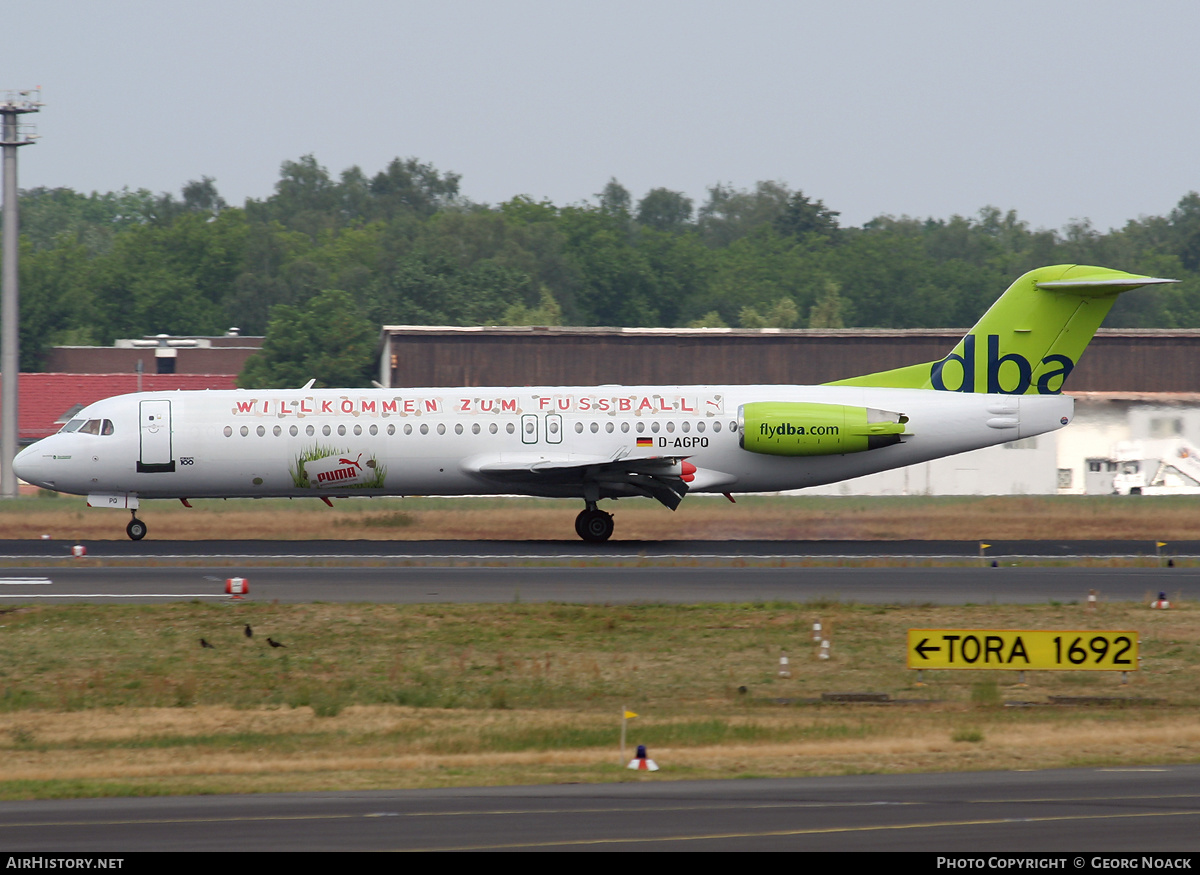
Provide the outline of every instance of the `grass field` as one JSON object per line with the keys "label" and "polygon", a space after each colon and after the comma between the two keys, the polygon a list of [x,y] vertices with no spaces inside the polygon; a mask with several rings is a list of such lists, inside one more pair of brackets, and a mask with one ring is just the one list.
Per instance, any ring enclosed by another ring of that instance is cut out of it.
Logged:
{"label": "grass field", "polygon": [[[998,540],[1055,538],[1173,540],[1200,540],[1200,496],[1172,497],[1060,496],[935,497],[880,497],[742,496],[733,505],[720,496],[689,496],[675,513],[643,498],[602,504],[616,515],[616,540],[766,539],[773,540],[905,539]],[[333,510],[317,500],[198,500],[190,510],[173,501],[145,502],[138,515],[148,523],[151,540],[254,538],[282,539],[535,539],[574,540],[573,521],[581,506],[578,501],[526,499],[345,499],[335,500]],[[87,508],[82,497],[57,496],[0,501],[0,536],[8,538],[100,539],[123,538],[128,512]]]}
{"label": "grass field", "polygon": [[[39,606],[11,609],[0,616],[0,798],[270,791],[1049,767],[1100,764],[1193,762],[1200,758],[1200,648],[1200,611],[1185,603],[1163,612],[1132,604],[950,607],[823,604],[573,606],[512,603],[504,606],[285,605],[247,603],[149,606]],[[905,665],[905,630],[911,628],[1137,629],[1142,643],[1143,668],[1124,686],[1118,673],[1027,673],[1024,687],[1008,672],[925,672],[925,687]],[[625,707],[641,715],[629,723],[629,745],[645,744],[664,771],[647,778],[618,764],[619,715]],[[893,704],[828,704],[822,693],[887,692]],[[810,628],[818,619],[831,636],[831,660],[815,660]],[[1110,704],[1048,705],[1051,695],[1114,697]],[[793,677],[779,677],[779,656],[786,649]],[[288,646],[272,650],[268,635]]]}

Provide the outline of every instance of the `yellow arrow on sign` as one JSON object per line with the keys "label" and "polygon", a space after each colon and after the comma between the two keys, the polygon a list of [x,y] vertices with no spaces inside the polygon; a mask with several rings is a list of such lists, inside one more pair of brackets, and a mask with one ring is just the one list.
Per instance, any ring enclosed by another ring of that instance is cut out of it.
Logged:
{"label": "yellow arrow on sign", "polygon": [[1015,630],[963,629],[949,630],[909,629],[908,635],[907,667],[911,669],[1005,670],[1138,671],[1138,639],[1136,631],[1088,630]]}

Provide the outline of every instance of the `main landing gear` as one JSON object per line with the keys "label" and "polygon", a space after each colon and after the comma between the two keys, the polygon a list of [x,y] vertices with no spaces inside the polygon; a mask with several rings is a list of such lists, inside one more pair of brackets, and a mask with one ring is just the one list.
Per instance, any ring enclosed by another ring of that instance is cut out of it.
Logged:
{"label": "main landing gear", "polygon": [[144,538],[148,530],[146,524],[137,518],[135,511],[131,511],[132,518],[126,529],[128,537],[132,540],[139,541]]}
{"label": "main landing gear", "polygon": [[588,502],[586,508],[580,512],[575,521],[575,529],[580,538],[586,541],[597,543],[607,541],[614,532],[614,524],[612,515],[604,511],[597,509],[595,502]]}

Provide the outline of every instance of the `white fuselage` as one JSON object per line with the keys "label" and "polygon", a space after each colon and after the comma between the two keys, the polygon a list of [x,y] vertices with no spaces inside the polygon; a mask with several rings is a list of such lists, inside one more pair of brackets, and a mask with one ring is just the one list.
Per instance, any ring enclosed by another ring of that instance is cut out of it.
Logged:
{"label": "white fuselage", "polygon": [[[766,385],[758,386],[615,386],[581,387],[181,391],[131,394],[95,402],[76,415],[74,429],[45,438],[17,455],[16,471],[24,480],[59,492],[129,498],[176,498],[289,496],[519,494],[600,498],[632,493],[586,494],[587,472],[615,462],[634,468],[639,460],[686,460],[697,469],[689,478],[689,491],[734,493],[784,490],[829,483],[1035,435],[1064,426],[1074,413],[1071,399],[1060,395],[989,395],[915,389]],[[871,450],[837,455],[777,456],[748,451],[739,445],[739,407],[752,402],[800,402],[884,409],[909,417],[902,443]]]}

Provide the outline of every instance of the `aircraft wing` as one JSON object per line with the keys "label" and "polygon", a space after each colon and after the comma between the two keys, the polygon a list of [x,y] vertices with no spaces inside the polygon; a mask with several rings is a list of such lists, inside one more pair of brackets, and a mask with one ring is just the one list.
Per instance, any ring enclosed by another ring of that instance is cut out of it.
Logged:
{"label": "aircraft wing", "polygon": [[674,511],[690,489],[688,483],[696,469],[681,456],[625,456],[611,457],[566,453],[504,453],[478,456],[464,461],[464,469],[483,479],[522,487],[513,491],[563,490],[564,494],[588,494],[593,491],[598,497],[643,496],[654,498]]}

